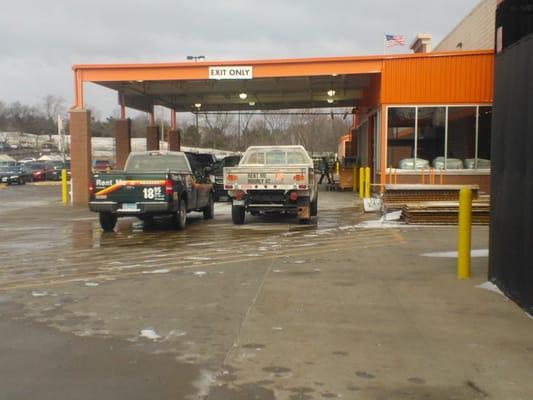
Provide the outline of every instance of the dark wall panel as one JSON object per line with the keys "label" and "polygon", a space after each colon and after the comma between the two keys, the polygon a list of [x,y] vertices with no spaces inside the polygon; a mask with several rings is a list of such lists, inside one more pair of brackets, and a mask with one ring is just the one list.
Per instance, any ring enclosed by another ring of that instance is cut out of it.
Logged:
{"label": "dark wall panel", "polygon": [[492,178],[489,279],[495,283],[510,297],[533,316],[533,33],[506,47],[496,56],[495,67],[495,91],[493,111],[492,148],[491,162]]}

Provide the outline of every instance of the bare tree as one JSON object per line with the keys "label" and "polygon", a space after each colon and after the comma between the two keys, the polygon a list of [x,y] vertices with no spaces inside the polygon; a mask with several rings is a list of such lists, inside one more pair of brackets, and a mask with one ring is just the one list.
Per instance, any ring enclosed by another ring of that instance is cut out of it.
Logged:
{"label": "bare tree", "polygon": [[[49,94],[44,97],[42,101],[42,109],[45,117],[48,121],[51,128],[52,126],[57,129],[57,117],[64,114],[66,110],[65,105],[65,100],[63,97]],[[48,131],[49,136],[49,140],[52,140],[52,134],[56,132]]]}
{"label": "bare tree", "polygon": [[208,147],[210,146],[215,148],[219,145],[227,148],[227,143],[226,139],[228,127],[233,123],[233,116],[227,113],[216,114],[210,116],[208,113],[204,114],[204,119],[207,125],[206,133],[206,137],[203,138],[203,145]]}

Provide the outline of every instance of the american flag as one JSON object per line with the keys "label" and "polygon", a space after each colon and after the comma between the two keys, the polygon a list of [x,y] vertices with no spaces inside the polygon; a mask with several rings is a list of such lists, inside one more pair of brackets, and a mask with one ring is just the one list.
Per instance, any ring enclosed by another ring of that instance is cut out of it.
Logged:
{"label": "american flag", "polygon": [[403,46],[405,45],[405,36],[403,35],[391,35],[387,34],[385,35],[386,47]]}

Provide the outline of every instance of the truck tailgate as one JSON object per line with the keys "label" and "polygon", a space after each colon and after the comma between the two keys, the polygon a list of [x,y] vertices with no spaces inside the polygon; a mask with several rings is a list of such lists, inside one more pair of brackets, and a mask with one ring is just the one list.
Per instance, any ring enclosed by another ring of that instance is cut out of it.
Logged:
{"label": "truck tailgate", "polygon": [[134,204],[140,202],[162,202],[167,200],[165,193],[166,174],[156,174],[152,173],[140,174],[114,173],[103,173],[93,175],[93,189],[95,201],[108,201],[122,203]]}
{"label": "truck tailgate", "polygon": [[305,167],[289,167],[285,166],[273,167],[265,167],[241,166],[239,167],[230,167],[224,168],[224,188],[230,190],[266,190],[284,190],[307,189],[309,184],[309,168]]}

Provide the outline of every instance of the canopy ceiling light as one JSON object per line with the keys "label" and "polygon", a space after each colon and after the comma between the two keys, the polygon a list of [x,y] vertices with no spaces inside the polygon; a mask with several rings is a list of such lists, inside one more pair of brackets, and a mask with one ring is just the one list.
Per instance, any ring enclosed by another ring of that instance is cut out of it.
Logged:
{"label": "canopy ceiling light", "polygon": [[200,103],[195,103],[194,105],[197,109],[201,108],[202,104]]}
{"label": "canopy ceiling light", "polygon": [[329,99],[328,97],[327,102],[330,104],[334,103],[334,99],[330,98]]}
{"label": "canopy ceiling light", "polygon": [[329,89],[327,93],[329,97],[333,97],[336,93],[336,91],[332,89]]}
{"label": "canopy ceiling light", "polygon": [[249,104],[251,106],[255,106],[256,102],[255,104],[255,101],[250,101]]}
{"label": "canopy ceiling light", "polygon": [[247,97],[248,96],[247,93],[243,93],[245,92],[239,94],[240,99],[245,100]]}

